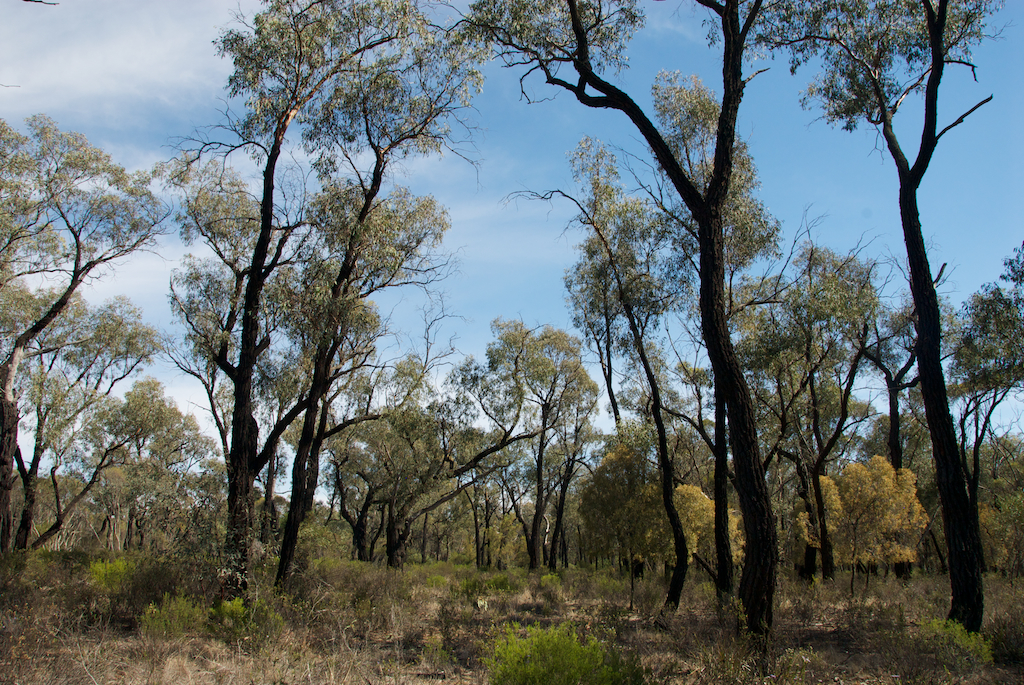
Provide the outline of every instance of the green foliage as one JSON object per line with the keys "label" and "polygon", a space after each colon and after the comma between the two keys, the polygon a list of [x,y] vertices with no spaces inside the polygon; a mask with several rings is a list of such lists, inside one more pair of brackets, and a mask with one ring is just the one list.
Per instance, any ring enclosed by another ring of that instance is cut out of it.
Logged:
{"label": "green foliage", "polygon": [[103,591],[111,594],[119,592],[124,588],[135,569],[135,564],[127,558],[122,557],[111,560],[100,560],[92,562],[89,567],[89,575],[93,582]]}
{"label": "green foliage", "polygon": [[920,637],[943,667],[954,673],[967,672],[994,661],[990,645],[982,634],[968,632],[959,622],[935,619],[922,626]]}
{"label": "green foliage", "polygon": [[509,572],[494,575],[486,581],[486,587],[491,592],[501,594],[513,594],[520,591],[523,587],[522,578]]}
{"label": "green foliage", "polygon": [[495,642],[492,656],[483,660],[490,671],[490,685],[642,685],[648,681],[648,675],[635,658],[625,657],[612,648],[602,644],[592,637],[581,643],[572,625],[566,624],[550,628],[528,627],[524,637],[518,624],[511,624]]}
{"label": "green foliage", "polygon": [[587,530],[594,541],[597,551],[610,555],[652,557],[667,552],[666,546],[671,539],[661,495],[658,474],[654,467],[651,446],[633,436],[611,444],[591,479],[581,492],[581,514]]}
{"label": "green foliage", "polygon": [[540,595],[548,605],[557,605],[562,601],[563,597],[561,578],[557,575],[553,574],[544,574],[540,579],[538,587]]}
{"label": "green foliage", "polygon": [[[790,51],[792,71],[813,59],[818,72],[806,92],[804,104],[819,103],[828,122],[853,130],[861,123],[877,124],[882,117],[881,108],[891,117],[909,94],[924,92],[932,60],[925,8],[937,4],[889,0],[858,0],[851,2],[836,0],[786,0],[770,3],[759,26],[760,40],[771,47],[782,47]],[[987,20],[1002,6],[1002,0],[963,0],[949,3],[942,57],[946,63],[970,64],[972,49],[992,34]]]}
{"label": "green foliage", "polygon": [[153,638],[175,638],[205,632],[210,611],[206,607],[187,596],[173,596],[165,594],[159,606],[151,604],[139,620],[140,630],[143,635]]}
{"label": "green foliage", "polygon": [[213,633],[227,641],[248,641],[255,646],[259,646],[277,637],[284,628],[284,619],[265,599],[258,599],[247,605],[240,597],[230,600],[217,602],[209,611],[209,619]]}

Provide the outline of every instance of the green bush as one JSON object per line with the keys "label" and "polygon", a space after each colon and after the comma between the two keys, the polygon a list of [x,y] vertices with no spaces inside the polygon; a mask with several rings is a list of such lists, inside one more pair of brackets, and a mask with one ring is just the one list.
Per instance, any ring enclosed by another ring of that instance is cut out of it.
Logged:
{"label": "green bush", "polygon": [[520,578],[514,577],[507,573],[499,573],[486,580],[486,586],[489,591],[496,594],[514,594],[519,592],[522,588],[522,583]]}
{"label": "green bush", "polygon": [[209,612],[209,618],[215,634],[228,641],[251,641],[255,645],[261,645],[278,636],[284,628],[284,619],[264,600],[260,598],[247,607],[241,598],[218,602]]}
{"label": "green bush", "polygon": [[494,645],[492,657],[483,659],[489,671],[491,685],[642,685],[647,682],[647,675],[635,658],[626,658],[610,647],[605,646],[591,638],[581,644],[573,627],[567,624],[550,628],[529,627],[524,638],[517,623],[507,627]]}
{"label": "green bush", "polygon": [[148,637],[175,638],[187,635],[205,632],[209,610],[188,597],[165,594],[159,606],[151,604],[140,619],[140,628],[142,633]]}
{"label": "green bush", "polygon": [[89,575],[98,588],[109,594],[116,594],[126,585],[135,569],[135,564],[123,557],[110,560],[98,560],[91,563],[89,567]]}
{"label": "green bush", "polygon": [[941,665],[953,672],[963,672],[993,662],[991,647],[981,634],[968,632],[961,624],[953,621],[936,619],[923,625],[921,631],[922,637],[934,652],[936,658]]}

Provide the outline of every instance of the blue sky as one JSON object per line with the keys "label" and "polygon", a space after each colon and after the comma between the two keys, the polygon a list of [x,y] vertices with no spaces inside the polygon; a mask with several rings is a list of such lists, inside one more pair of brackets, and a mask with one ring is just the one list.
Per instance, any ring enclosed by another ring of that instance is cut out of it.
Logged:
{"label": "blue sky", "polygon": [[[230,64],[216,56],[211,42],[237,11],[250,13],[260,5],[252,0],[178,0],[166,2],[64,0],[55,6],[4,0],[0,43],[0,116],[15,126],[32,113],[46,113],[65,129],[79,131],[128,168],[144,168],[172,156],[171,139],[217,121]],[[399,181],[419,193],[432,193],[448,207],[454,224],[445,244],[460,256],[460,272],[445,283],[450,309],[465,318],[448,325],[461,351],[480,355],[490,338],[489,323],[495,317],[520,317],[529,325],[570,326],[561,282],[578,236],[564,230],[572,214],[568,205],[503,200],[518,190],[572,189],[567,155],[585,134],[642,155],[644,147],[622,114],[587,109],[537,80],[526,82],[533,96],[550,100],[530,105],[520,98],[517,72],[490,65],[482,94],[475,100],[474,166],[455,156],[409,161]],[[966,69],[947,70],[941,101],[941,118],[948,123],[989,94],[996,97],[943,139],[921,190],[922,215],[934,270],[948,262],[945,292],[955,302],[1001,274],[1003,261],[1024,238],[1024,135],[1021,130],[1024,6],[1013,0],[996,19],[1003,37],[976,50],[977,84]],[[812,67],[791,77],[785,58],[755,66],[770,68],[750,82],[741,110],[740,133],[748,141],[762,181],[762,199],[792,237],[805,211],[822,218],[815,237],[837,249],[847,249],[863,237],[870,241],[867,255],[904,254],[898,216],[896,174],[872,129],[848,133],[832,128],[799,105],[799,92],[813,73]],[[618,83],[640,103],[649,103],[650,86],[660,69],[698,74],[713,89],[721,79],[716,51],[706,45],[705,13],[688,2],[644,2],[649,20],[630,48],[630,66]],[[169,325],[167,295],[169,274],[184,250],[172,236],[152,255],[140,255],[93,289],[92,298],[129,294],[155,324]],[[155,371],[184,402],[200,397],[162,368]],[[903,115],[908,137],[917,124],[909,107]]]}

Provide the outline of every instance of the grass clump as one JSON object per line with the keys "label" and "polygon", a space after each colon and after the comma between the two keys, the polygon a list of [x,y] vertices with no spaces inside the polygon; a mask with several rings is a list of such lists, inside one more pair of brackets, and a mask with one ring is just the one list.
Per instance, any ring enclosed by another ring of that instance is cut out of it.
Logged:
{"label": "grass clump", "polygon": [[648,682],[648,675],[635,658],[627,658],[612,648],[601,644],[593,637],[582,643],[569,623],[549,628],[533,627],[527,628],[523,636],[518,624],[511,624],[494,644],[493,656],[483,660],[489,671],[491,685],[578,685],[584,683],[591,685],[643,685]]}

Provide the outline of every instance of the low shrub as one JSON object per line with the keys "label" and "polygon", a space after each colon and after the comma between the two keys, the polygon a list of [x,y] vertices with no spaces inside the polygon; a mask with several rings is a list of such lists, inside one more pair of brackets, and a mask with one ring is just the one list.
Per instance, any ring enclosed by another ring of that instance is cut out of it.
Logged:
{"label": "low shrub", "polygon": [[99,560],[92,562],[89,566],[89,574],[92,581],[101,591],[110,594],[114,594],[120,591],[127,583],[135,569],[135,564],[127,558],[122,557],[109,560]]}
{"label": "low shrub", "polygon": [[648,682],[648,674],[635,658],[625,657],[611,647],[603,645],[593,638],[581,642],[572,626],[567,624],[550,628],[529,627],[523,636],[518,624],[511,624],[495,642],[492,656],[483,660],[489,671],[491,685],[577,685],[584,683],[591,685],[642,685]]}
{"label": "low shrub", "polygon": [[210,625],[214,634],[228,642],[248,641],[255,646],[260,646],[277,637],[284,629],[284,619],[264,599],[258,599],[247,606],[240,597],[232,600],[218,602],[209,612]]}
{"label": "low shrub", "polygon": [[151,604],[140,618],[140,629],[143,635],[152,638],[164,638],[171,639],[206,632],[209,610],[189,597],[165,594],[159,606]]}
{"label": "low shrub", "polygon": [[992,651],[984,636],[979,633],[968,632],[961,624],[954,621],[936,619],[925,624],[921,629],[921,639],[934,654],[940,665],[952,672],[968,672],[993,661]]}

